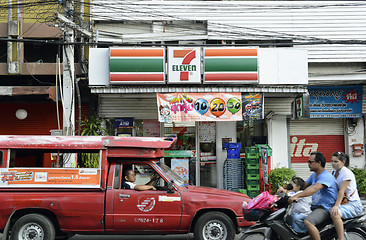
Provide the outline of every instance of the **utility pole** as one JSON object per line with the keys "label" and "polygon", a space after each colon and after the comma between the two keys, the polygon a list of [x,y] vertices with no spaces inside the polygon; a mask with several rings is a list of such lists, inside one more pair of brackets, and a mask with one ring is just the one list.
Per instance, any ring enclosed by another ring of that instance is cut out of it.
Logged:
{"label": "utility pole", "polygon": [[[63,135],[75,135],[75,79],[74,56],[74,29],[66,24],[64,34],[64,42],[66,43],[63,48],[63,84],[62,89],[64,105],[63,124]],[[66,18],[73,22],[73,16],[74,8],[72,0],[66,0],[64,3],[64,8],[63,13]]]}

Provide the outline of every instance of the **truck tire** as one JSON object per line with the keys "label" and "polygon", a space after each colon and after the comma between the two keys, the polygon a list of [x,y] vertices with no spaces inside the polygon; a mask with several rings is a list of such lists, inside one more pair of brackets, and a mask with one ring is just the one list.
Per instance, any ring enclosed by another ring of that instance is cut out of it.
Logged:
{"label": "truck tire", "polygon": [[233,240],[235,236],[235,228],[233,223],[231,219],[225,214],[221,212],[208,212],[199,217],[194,228],[194,238],[200,240]]}
{"label": "truck tire", "polygon": [[18,219],[15,223],[11,230],[10,236],[10,240],[55,240],[55,229],[52,223],[48,218],[43,215],[39,214],[28,214]]}

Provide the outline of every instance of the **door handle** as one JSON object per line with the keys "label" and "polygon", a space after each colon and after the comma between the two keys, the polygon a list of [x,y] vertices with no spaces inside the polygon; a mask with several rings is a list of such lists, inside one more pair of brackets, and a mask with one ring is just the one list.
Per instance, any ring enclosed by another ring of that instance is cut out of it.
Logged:
{"label": "door handle", "polygon": [[128,198],[131,196],[128,194],[119,194],[119,197],[122,198]]}

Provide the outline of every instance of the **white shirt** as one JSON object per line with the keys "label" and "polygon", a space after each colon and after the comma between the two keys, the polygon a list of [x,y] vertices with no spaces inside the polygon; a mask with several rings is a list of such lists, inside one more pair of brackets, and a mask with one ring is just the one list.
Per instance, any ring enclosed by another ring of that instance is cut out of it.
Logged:
{"label": "white shirt", "polygon": [[126,184],[130,186],[130,189],[134,189],[134,188],[136,184],[135,184],[131,182],[126,181],[126,182],[123,183]]}
{"label": "white shirt", "polygon": [[[351,201],[360,200],[359,194],[358,194],[355,176],[353,172],[349,169],[346,167],[344,166],[340,169],[338,177],[336,179],[336,184],[339,191],[339,189],[343,181],[351,180],[345,192],[347,195],[348,200]],[[333,169],[332,172],[332,174],[334,177],[336,170]]]}
{"label": "white shirt", "polygon": [[[299,213],[307,215],[311,213],[311,197],[302,197],[297,199],[297,202],[292,203],[288,211],[288,215],[295,215],[293,214]],[[289,193],[288,191],[288,196],[292,197],[292,196],[296,195],[302,191],[295,192],[291,191]]]}

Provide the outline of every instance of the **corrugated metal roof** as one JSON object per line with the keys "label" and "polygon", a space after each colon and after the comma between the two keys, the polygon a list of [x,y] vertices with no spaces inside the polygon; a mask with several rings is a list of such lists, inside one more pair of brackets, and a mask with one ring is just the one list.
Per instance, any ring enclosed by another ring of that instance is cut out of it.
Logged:
{"label": "corrugated metal roof", "polygon": [[[167,41],[188,39],[195,40],[294,40],[306,42],[312,42],[320,39],[337,40],[366,40],[366,3],[362,1],[129,1],[99,0],[97,5],[92,6],[93,20],[108,22],[113,21],[118,22],[133,23],[123,35],[119,34],[119,42],[136,42]],[[366,62],[366,44],[341,44],[339,45],[298,45],[294,47],[309,49],[309,62]],[[139,21],[166,21],[164,25],[160,26],[161,31],[151,31],[151,29],[139,31]],[[187,21],[201,21],[197,24],[187,24]],[[134,34],[131,27],[136,29]],[[203,30],[207,31],[205,36]]]}
{"label": "corrugated metal roof", "polygon": [[91,86],[91,92],[98,94],[114,94],[137,93],[161,93],[184,92],[246,92],[258,92],[267,93],[282,94],[286,93],[290,94],[303,93],[308,93],[307,88],[302,86],[285,86],[277,87],[255,86],[182,86],[178,87],[174,86],[160,86],[156,87],[142,86],[131,86],[109,87],[97,87]]}

